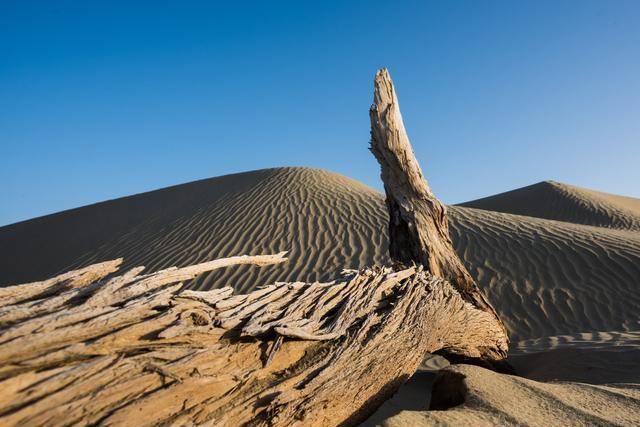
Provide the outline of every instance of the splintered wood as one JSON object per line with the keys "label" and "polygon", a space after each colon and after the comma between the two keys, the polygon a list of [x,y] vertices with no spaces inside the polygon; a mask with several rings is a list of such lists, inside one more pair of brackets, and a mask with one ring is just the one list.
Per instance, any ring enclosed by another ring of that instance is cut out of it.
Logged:
{"label": "splintered wood", "polygon": [[[490,326],[494,333],[493,345],[488,346],[481,359],[489,364],[506,358],[508,339],[506,328],[457,255],[450,239],[445,205],[436,198],[422,173],[405,129],[396,92],[389,73],[385,68],[377,72],[374,81],[374,100],[370,109],[371,135],[370,149],[381,166],[381,178],[384,184],[389,215],[389,253],[392,260],[402,263],[414,262],[422,265],[433,274],[449,281],[465,300],[477,308],[492,314],[495,320]],[[450,353],[455,356],[464,356],[461,354]]]}
{"label": "splintered wood", "polygon": [[141,266],[119,276],[104,278],[115,270],[122,260],[96,264],[46,281],[4,288],[0,296],[5,303],[0,312],[0,425],[121,424],[153,425],[157,424],[272,425],[357,423],[390,395],[416,369],[424,353],[446,347],[457,348],[471,356],[481,354],[464,339],[470,329],[478,331],[480,340],[488,315],[467,305],[449,284],[416,266],[398,269],[375,267],[342,276],[332,283],[277,283],[244,295],[234,295],[230,288],[201,291],[188,290],[180,282],[212,269],[239,264],[267,265],[286,261],[283,253],[274,256],[236,257],[144,275]]}

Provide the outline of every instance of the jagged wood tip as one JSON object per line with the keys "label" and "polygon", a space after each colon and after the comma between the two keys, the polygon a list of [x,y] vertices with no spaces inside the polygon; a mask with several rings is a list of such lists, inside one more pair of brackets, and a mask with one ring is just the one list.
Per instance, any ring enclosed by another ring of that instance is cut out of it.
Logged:
{"label": "jagged wood tip", "polygon": [[[433,274],[447,280],[473,305],[494,315],[496,320],[496,341],[504,344],[505,349],[508,342],[506,330],[494,309],[484,296],[458,256],[450,240],[446,206],[435,197],[422,172],[405,129],[395,89],[389,71],[383,68],[377,72],[374,81],[374,99],[370,109],[371,133],[370,150],[379,162],[386,195],[386,203],[389,214],[389,255],[395,262],[420,264]],[[490,358],[506,358],[506,350],[500,350]]]}

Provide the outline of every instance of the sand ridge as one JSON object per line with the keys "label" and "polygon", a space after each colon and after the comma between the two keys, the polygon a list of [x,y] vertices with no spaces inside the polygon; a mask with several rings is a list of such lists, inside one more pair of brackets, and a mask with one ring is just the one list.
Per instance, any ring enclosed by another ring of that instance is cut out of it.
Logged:
{"label": "sand ridge", "polygon": [[609,194],[553,181],[546,181],[484,198],[474,200],[460,204],[460,206],[555,220],[579,224],[635,231],[640,231],[640,199]]}
{"label": "sand ridge", "polygon": [[640,315],[637,310],[640,303],[640,237],[638,233],[585,226],[469,208],[452,207],[449,214],[451,218],[450,232],[455,245],[469,270],[486,293],[506,324],[513,341],[576,332],[606,330],[640,330]]}
{"label": "sand ridge", "polygon": [[123,269],[144,264],[149,272],[175,265],[182,266],[233,255],[275,253],[287,249],[290,260],[286,266],[263,269],[252,267],[237,268],[202,276],[193,285],[201,289],[228,284],[243,292],[280,280],[313,280],[328,279],[343,268],[357,268],[368,264],[389,262],[386,253],[379,248],[386,246],[385,211],[378,193],[354,180],[321,170],[298,168],[278,168],[225,176],[181,185],[60,213],[0,228],[0,285],[31,281],[104,259],[125,257]]}

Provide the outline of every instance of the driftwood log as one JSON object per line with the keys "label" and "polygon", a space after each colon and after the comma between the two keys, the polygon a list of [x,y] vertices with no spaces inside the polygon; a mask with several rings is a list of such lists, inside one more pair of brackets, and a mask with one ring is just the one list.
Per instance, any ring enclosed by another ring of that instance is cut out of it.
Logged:
{"label": "driftwood log", "polygon": [[238,257],[141,276],[142,268],[135,268],[119,276],[102,279],[119,265],[121,259],[95,265],[46,281],[2,289],[0,349],[0,423],[4,425],[112,424],[159,425],[209,424],[214,425],[322,425],[353,424],[361,420],[414,372],[425,352],[449,346],[466,350],[471,357],[479,354],[478,349],[468,345],[469,330],[475,331],[477,342],[492,338],[485,334],[493,319],[487,313],[471,308],[447,282],[417,267],[398,269],[375,267],[347,273],[332,283],[277,283],[244,295],[234,295],[230,287],[201,292],[184,289],[180,282],[215,268],[243,263],[267,264],[286,261],[282,253],[274,256]]}
{"label": "driftwood log", "polygon": [[276,283],[245,295],[235,295],[230,287],[206,291],[188,290],[188,282],[202,272],[240,264],[266,266],[286,261],[285,254],[235,257],[145,274],[141,266],[117,275],[121,259],[100,263],[41,282],[0,288],[0,425],[322,425],[353,425],[364,420],[415,371],[425,353],[442,350],[459,356],[497,362],[504,359],[508,343],[503,325],[451,249],[444,206],[437,201],[425,183],[405,134],[391,80],[385,70],[377,74],[375,103],[372,109],[372,149],[381,163],[390,212],[391,253],[396,265],[341,272],[332,283]]}

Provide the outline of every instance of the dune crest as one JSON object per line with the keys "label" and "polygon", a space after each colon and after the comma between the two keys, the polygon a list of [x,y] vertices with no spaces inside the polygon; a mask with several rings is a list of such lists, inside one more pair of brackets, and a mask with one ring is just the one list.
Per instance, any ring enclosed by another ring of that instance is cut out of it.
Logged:
{"label": "dune crest", "polygon": [[332,278],[334,273],[344,268],[356,268],[389,262],[386,252],[386,213],[381,194],[352,179],[323,170],[293,167],[269,169],[229,175],[188,183],[62,212],[0,228],[0,284],[19,283],[44,279],[64,271],[123,256],[126,269],[144,264],[150,272],[169,267],[195,264],[210,259],[245,254],[275,253],[287,249],[291,260],[287,265],[265,270],[248,267],[205,274],[197,279],[193,286],[203,289],[234,283],[246,283],[238,291],[245,292],[278,280],[322,280]]}
{"label": "dune crest", "polygon": [[586,189],[553,181],[545,181],[539,183],[483,198],[461,203],[460,206],[555,220],[579,224],[618,229],[636,231],[640,231],[640,199],[615,195]]}

